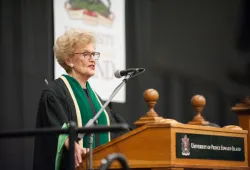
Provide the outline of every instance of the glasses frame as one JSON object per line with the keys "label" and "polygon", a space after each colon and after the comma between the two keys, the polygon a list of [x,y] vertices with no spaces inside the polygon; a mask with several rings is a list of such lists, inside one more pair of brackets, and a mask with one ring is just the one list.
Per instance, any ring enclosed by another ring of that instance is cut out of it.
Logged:
{"label": "glasses frame", "polygon": [[82,54],[82,55],[85,59],[89,60],[91,57],[91,55],[93,59],[98,60],[100,57],[100,52],[82,52],[80,53],[74,53],[77,54]]}

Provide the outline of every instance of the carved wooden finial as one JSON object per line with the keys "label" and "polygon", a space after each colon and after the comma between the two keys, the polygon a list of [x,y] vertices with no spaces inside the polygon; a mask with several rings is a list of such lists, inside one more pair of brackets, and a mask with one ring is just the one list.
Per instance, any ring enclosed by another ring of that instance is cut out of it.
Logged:
{"label": "carved wooden finial", "polygon": [[196,95],[192,97],[191,102],[191,103],[194,108],[196,112],[196,115],[192,121],[188,122],[188,124],[197,125],[205,125],[210,123],[204,119],[201,115],[201,113],[206,104],[206,98],[205,100],[204,96],[200,95]]}
{"label": "carved wooden finial", "polygon": [[155,112],[154,108],[158,99],[159,99],[159,95],[157,91],[153,89],[149,89],[145,91],[144,94],[144,100],[147,102],[149,110],[147,113],[147,116],[157,116],[159,115]]}
{"label": "carved wooden finial", "polygon": [[250,97],[248,96],[246,96],[242,101],[241,103],[237,103],[233,108],[232,106],[232,111],[237,112],[249,112],[250,110]]}
{"label": "carved wooden finial", "polygon": [[140,126],[145,124],[152,123],[160,122],[163,118],[158,116],[158,115],[155,111],[155,109],[154,109],[158,99],[159,99],[159,95],[157,91],[154,89],[149,89],[145,91],[144,90],[144,95],[143,93],[144,99],[147,103],[149,109],[145,116],[141,117],[139,120],[134,123],[136,126]]}
{"label": "carved wooden finial", "polygon": [[244,104],[250,106],[250,97],[248,96],[247,95],[243,101]]}

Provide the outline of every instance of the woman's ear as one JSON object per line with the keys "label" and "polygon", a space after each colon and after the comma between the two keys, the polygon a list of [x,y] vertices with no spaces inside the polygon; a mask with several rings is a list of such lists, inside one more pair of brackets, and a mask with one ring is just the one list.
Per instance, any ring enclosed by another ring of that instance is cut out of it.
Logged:
{"label": "woman's ear", "polygon": [[72,59],[69,57],[68,56],[65,60],[65,62],[69,67],[73,68],[74,66],[73,62],[72,64]]}

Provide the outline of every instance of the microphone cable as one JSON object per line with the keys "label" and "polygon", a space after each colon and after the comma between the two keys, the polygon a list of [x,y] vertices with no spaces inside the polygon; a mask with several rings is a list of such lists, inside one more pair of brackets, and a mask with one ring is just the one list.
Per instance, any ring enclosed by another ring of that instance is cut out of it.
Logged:
{"label": "microphone cable", "polygon": [[123,167],[120,169],[125,170],[129,170],[129,167],[126,159],[122,154],[116,153],[114,153],[107,156],[107,157],[101,160],[101,163],[100,170],[105,170],[109,169],[110,165],[114,162],[113,161],[117,160],[121,165]]}

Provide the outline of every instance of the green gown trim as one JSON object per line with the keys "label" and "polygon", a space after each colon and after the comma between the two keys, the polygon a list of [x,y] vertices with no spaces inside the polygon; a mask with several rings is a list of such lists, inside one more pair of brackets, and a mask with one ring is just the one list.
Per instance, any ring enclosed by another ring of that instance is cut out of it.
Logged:
{"label": "green gown trim", "polygon": [[[88,100],[88,98],[85,92],[77,80],[72,77],[68,75],[63,75],[63,77],[65,77],[69,84],[74,94],[74,96],[77,102],[77,104],[80,110],[81,119],[82,123],[82,126],[85,126],[88,121],[93,118],[93,114],[92,109]],[[65,140],[67,139],[68,135],[59,135],[56,159],[56,164],[55,166],[56,170],[59,170],[61,161],[62,152]],[[100,110],[102,106],[102,104],[97,95],[92,89],[89,83],[87,82],[86,86],[89,93],[89,96],[93,103],[94,107],[96,111]],[[109,117],[106,111],[104,110],[101,114],[98,119],[98,124],[101,125],[110,125],[110,122]],[[99,141],[100,145],[102,145],[110,141],[110,132],[99,133]],[[90,137],[86,136],[83,139],[83,147],[88,148],[89,148],[89,138]],[[93,148],[97,147],[96,146],[95,142],[95,138],[94,136],[93,144]],[[68,128],[66,121],[62,128]]]}

